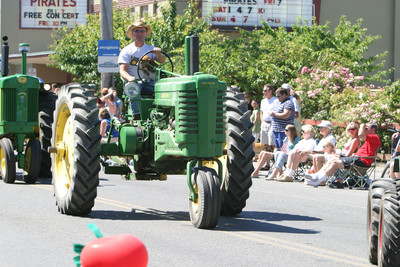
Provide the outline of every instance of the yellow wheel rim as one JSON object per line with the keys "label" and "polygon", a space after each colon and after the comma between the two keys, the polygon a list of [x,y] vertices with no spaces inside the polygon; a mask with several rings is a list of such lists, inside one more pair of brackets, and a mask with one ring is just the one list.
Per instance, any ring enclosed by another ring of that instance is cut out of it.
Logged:
{"label": "yellow wheel rim", "polygon": [[[192,202],[192,209],[195,214],[197,214],[199,211],[199,197],[198,197],[195,199],[197,200],[193,202],[192,200],[191,204]],[[194,192],[195,190],[196,196],[198,193],[198,188],[196,184],[193,184]]]}
{"label": "yellow wheel rim", "polygon": [[66,195],[69,189],[71,184],[71,180],[73,169],[73,163],[74,139],[73,120],[71,116],[71,112],[67,104],[63,103],[60,108],[58,115],[55,121],[56,122],[55,137],[55,141],[54,143],[57,148],[57,152],[54,157],[55,179],[55,185],[60,196]]}
{"label": "yellow wheel rim", "polygon": [[3,149],[1,147],[0,149],[0,153],[1,169],[1,175],[2,173],[5,177],[7,175],[6,170],[7,170],[6,167],[6,160]]}
{"label": "yellow wheel rim", "polygon": [[[222,164],[222,178],[226,176],[227,166],[227,157],[226,150],[227,152],[226,142],[224,145],[223,151],[223,155],[217,158]],[[210,168],[215,170],[219,176],[218,169],[218,163],[215,161],[203,161],[203,165]],[[222,186],[222,183],[221,184]]]}
{"label": "yellow wheel rim", "polygon": [[25,157],[25,166],[24,171],[27,173],[29,173],[30,168],[31,156],[31,148],[27,148],[26,150]]}

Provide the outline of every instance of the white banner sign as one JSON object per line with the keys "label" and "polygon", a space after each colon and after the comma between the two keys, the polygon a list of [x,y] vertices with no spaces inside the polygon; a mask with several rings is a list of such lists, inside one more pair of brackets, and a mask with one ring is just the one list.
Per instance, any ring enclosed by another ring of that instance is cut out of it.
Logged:
{"label": "white banner sign", "polygon": [[290,27],[294,24],[296,24],[299,18],[308,22],[304,25],[312,25],[312,17],[315,16],[315,8],[312,0],[203,0],[202,5],[202,13],[203,17],[209,16],[210,23],[213,25],[230,26],[249,26],[247,27],[262,26],[261,21],[265,21],[272,27],[280,27],[278,26]]}
{"label": "white banner sign", "polygon": [[75,24],[86,24],[86,16],[88,9],[88,0],[20,0],[20,28],[41,28],[48,29],[64,27],[74,27]]}

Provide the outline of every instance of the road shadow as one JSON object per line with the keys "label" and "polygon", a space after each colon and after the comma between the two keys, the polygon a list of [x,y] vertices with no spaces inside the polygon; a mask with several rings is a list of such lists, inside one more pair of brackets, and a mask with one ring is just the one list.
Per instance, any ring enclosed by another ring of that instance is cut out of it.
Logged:
{"label": "road shadow", "polygon": [[52,178],[38,178],[36,182],[36,184],[52,184]]}
{"label": "road shadow", "polygon": [[276,222],[293,221],[320,221],[320,218],[306,216],[293,214],[278,213],[266,212],[248,211],[244,211],[236,217],[221,216],[218,225],[217,230],[226,231],[250,231],[273,232],[291,233],[302,234],[316,234],[320,232],[318,231],[288,226],[280,224]]}
{"label": "road shadow", "polygon": [[[263,212],[250,211],[248,212],[242,212],[239,216],[235,217],[221,216],[218,225],[215,230],[220,231],[247,231],[270,232],[276,232],[302,234],[317,234],[319,231],[304,229],[282,225],[276,222],[293,221],[319,221],[322,219],[313,217],[291,214]],[[134,221],[147,220],[191,221],[190,220],[188,211],[162,211],[154,209],[147,209],[143,210],[139,209],[133,209],[130,211],[94,210],[87,216],[87,218],[103,220],[130,220]]]}
{"label": "road shadow", "polygon": [[130,211],[124,211],[102,210],[93,210],[87,217],[92,219],[113,220],[161,220],[182,221],[189,221],[189,216],[188,212],[174,211],[162,211],[154,209],[148,209],[144,210],[140,209],[133,209]]}
{"label": "road shadow", "polygon": [[[23,178],[23,172],[17,172],[16,175],[15,181],[11,184],[20,185],[30,185],[26,183]],[[51,184],[52,179],[50,178],[41,178],[39,176],[34,184]],[[1,178],[0,176],[0,180],[4,180]]]}

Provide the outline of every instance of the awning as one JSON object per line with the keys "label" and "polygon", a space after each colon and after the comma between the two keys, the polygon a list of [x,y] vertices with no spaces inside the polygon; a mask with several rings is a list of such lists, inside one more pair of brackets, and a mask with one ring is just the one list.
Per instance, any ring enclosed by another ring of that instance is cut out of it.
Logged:
{"label": "awning", "polygon": [[[41,64],[45,65],[48,64],[54,64],[55,62],[50,60],[48,57],[49,55],[55,53],[52,51],[42,51],[44,52],[39,52],[27,53],[27,63],[32,64]],[[21,55],[20,53],[18,54],[10,54],[9,57],[9,64],[16,65],[20,65],[21,63]]]}

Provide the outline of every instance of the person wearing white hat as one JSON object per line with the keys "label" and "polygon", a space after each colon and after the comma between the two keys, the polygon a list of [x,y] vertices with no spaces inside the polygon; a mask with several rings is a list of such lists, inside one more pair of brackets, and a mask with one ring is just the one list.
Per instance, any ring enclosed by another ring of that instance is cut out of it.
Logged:
{"label": "person wearing white hat", "polygon": [[381,145],[380,137],[376,135],[377,125],[374,123],[370,123],[368,124],[361,124],[360,128],[358,132],[360,140],[364,141],[364,143],[358,151],[353,156],[349,157],[335,157],[331,159],[323,166],[321,170],[314,174],[305,174],[305,178],[308,184],[318,187],[321,182],[325,181],[328,177],[333,175],[337,169],[343,169],[349,167],[350,164],[354,164],[361,167],[369,167],[373,162],[376,151]]}

